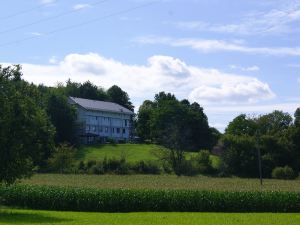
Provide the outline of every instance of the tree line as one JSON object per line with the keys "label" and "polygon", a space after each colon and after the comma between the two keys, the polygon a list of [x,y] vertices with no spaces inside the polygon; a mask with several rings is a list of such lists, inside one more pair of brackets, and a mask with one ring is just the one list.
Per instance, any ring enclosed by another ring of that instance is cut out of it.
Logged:
{"label": "tree line", "polygon": [[[296,110],[294,117],[281,111],[274,111],[268,114],[253,117],[242,114],[233,119],[222,134],[216,129],[209,126],[208,120],[203,108],[197,102],[191,103],[187,99],[179,100],[171,93],[160,92],[154,96],[154,100],[145,100],[140,107],[134,120],[134,133],[144,142],[154,143],[165,147],[163,152],[159,154],[159,159],[171,166],[174,173],[178,175],[192,175],[198,172],[222,176],[258,177],[258,151],[261,155],[263,177],[294,178],[300,170],[300,108]],[[133,111],[134,107],[130,100],[129,95],[119,87],[115,85],[106,90],[89,82],[77,83],[69,80],[64,84],[51,87],[29,83],[22,79],[21,65],[0,68],[0,182],[12,183],[16,180],[28,176],[35,171],[46,171],[47,163],[52,162],[54,156],[66,157],[69,150],[63,143],[76,144],[77,140],[75,135],[76,123],[76,110],[67,101],[68,96],[115,102]],[[220,157],[221,163],[217,171],[212,169],[209,154],[217,152]],[[196,156],[189,159],[184,156],[187,151],[199,152]]]}
{"label": "tree line", "polygon": [[106,90],[93,84],[88,81],[81,84],[69,80],[64,84],[60,84],[55,87],[50,87],[29,83],[22,79],[22,69],[20,65],[5,67],[0,66],[0,182],[4,181],[8,183],[13,183],[16,179],[20,179],[29,175],[34,171],[41,171],[45,170],[48,160],[55,152],[60,143],[66,142],[75,145],[77,142],[75,134],[76,124],[76,109],[68,103],[68,96],[72,96],[97,100],[111,101],[119,104],[131,110],[135,109],[129,99],[128,94],[119,87],[115,85]]}

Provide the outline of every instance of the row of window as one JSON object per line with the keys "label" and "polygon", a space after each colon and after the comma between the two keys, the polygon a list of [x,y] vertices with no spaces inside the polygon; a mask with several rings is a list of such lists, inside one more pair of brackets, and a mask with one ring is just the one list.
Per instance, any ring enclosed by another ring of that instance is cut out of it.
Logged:
{"label": "row of window", "polygon": [[98,126],[91,125],[87,125],[86,128],[86,130],[87,132],[92,131],[92,132],[109,133],[110,130],[113,134],[114,133],[120,134],[122,132],[124,134],[126,133],[126,129],[124,128],[114,128]]}
{"label": "row of window", "polygon": [[[87,116],[88,120],[101,120],[102,118],[103,122],[107,122],[106,121],[108,122],[112,119],[109,117],[95,116],[91,116],[89,115]],[[127,125],[129,122],[130,121],[125,119],[124,121],[125,125],[126,127]]]}

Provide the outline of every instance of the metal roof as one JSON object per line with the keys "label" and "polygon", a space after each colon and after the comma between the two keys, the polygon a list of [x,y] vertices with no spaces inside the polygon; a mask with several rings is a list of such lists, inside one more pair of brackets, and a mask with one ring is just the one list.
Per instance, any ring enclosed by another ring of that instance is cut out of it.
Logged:
{"label": "metal roof", "polygon": [[69,97],[71,100],[80,106],[88,110],[103,111],[119,113],[131,114],[135,114],[133,112],[122,106],[116,103],[110,102],[101,101],[95,100],[86,99],[73,97]]}

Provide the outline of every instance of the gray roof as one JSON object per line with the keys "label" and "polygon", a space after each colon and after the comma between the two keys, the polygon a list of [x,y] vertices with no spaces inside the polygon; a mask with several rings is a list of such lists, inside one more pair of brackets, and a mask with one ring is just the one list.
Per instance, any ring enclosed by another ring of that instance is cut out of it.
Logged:
{"label": "gray roof", "polygon": [[95,100],[86,99],[73,97],[69,97],[71,100],[80,106],[88,110],[103,111],[121,113],[130,114],[134,114],[133,112],[122,106],[118,104],[112,102],[108,102]]}

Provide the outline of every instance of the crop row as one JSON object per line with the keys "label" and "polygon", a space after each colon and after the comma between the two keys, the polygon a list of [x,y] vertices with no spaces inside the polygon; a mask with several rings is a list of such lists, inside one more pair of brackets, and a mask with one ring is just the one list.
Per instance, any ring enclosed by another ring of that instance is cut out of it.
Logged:
{"label": "crop row", "polygon": [[41,186],[16,185],[12,186],[0,186],[0,204],[11,206],[22,207],[34,209],[80,211],[111,212],[137,212],[141,211],[188,212],[300,212],[300,193],[295,192],[291,193],[287,192],[232,192],[189,190],[137,190],[115,189],[99,189],[81,188],[59,187]]}

